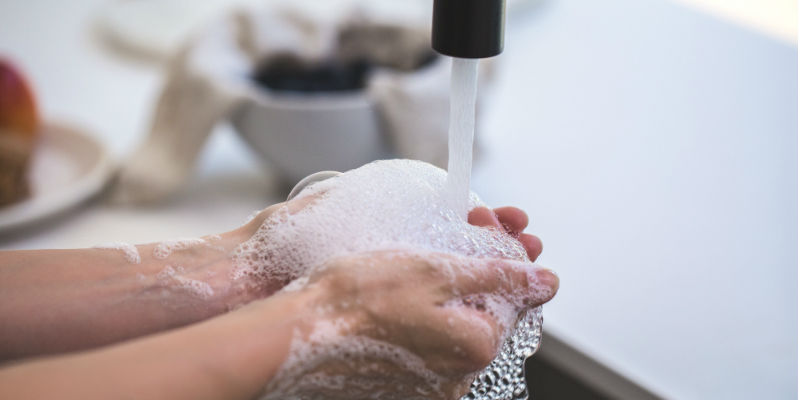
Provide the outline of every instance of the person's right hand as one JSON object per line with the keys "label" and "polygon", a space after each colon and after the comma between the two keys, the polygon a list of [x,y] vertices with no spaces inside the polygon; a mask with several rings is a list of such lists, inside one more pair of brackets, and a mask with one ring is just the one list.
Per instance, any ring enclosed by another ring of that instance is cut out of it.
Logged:
{"label": "person's right hand", "polygon": [[338,399],[370,398],[377,394],[384,394],[384,398],[411,399],[455,399],[466,392],[474,374],[486,366],[497,354],[502,342],[522,311],[540,305],[554,297],[560,281],[552,271],[509,260],[468,258],[445,254],[404,251],[383,251],[346,256],[330,261],[327,267],[312,275],[305,290],[315,291],[315,302],[310,308],[309,328],[303,338],[305,345],[293,344],[293,353],[282,370],[269,386],[267,398],[315,398]]}

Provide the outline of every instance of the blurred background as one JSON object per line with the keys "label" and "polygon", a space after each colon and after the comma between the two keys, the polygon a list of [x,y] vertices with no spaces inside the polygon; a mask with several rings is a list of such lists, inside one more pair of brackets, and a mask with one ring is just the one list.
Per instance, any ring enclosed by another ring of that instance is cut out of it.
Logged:
{"label": "blurred background", "polygon": [[[530,231],[542,237],[546,248],[539,262],[558,271],[562,284],[558,297],[545,307],[545,340],[529,366],[535,399],[580,398],[778,399],[797,398],[797,2],[789,0],[509,0],[505,53],[482,65],[477,152],[472,188],[491,206],[516,205],[531,215]],[[430,53],[426,39],[432,0],[244,1],[134,0],[0,0],[0,126],[0,136],[1,167],[0,249],[88,247],[110,241],[138,243],[221,232],[239,226],[252,212],[282,200],[298,178],[317,170],[351,168],[377,158],[401,156],[446,163],[448,60]]]}

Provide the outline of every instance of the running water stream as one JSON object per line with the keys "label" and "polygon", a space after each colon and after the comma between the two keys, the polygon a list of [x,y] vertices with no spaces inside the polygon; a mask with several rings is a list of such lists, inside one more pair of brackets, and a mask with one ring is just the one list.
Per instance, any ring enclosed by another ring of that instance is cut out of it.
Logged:
{"label": "running water stream", "polygon": [[[470,180],[474,137],[478,68],[478,59],[469,59],[453,58],[451,83],[448,169],[445,188],[445,197],[456,212],[466,220],[470,203]],[[513,333],[504,343],[500,353],[485,369],[478,374],[472,383],[469,392],[460,400],[520,400],[529,398],[524,373],[524,360],[533,355],[538,348],[541,338],[542,315],[540,307],[527,312],[519,321]]]}
{"label": "running water stream", "polygon": [[469,59],[453,58],[451,82],[449,134],[448,139],[448,149],[449,153],[446,186],[446,198],[450,202],[450,206],[461,216],[466,219],[469,211],[470,179],[473,155],[473,150],[477,89],[478,59]]}

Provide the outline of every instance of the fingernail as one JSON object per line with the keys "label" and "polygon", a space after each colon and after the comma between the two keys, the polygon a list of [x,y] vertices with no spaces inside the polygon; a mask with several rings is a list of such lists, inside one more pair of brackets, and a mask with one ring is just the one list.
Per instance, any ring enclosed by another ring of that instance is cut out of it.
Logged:
{"label": "fingernail", "polygon": [[526,271],[529,283],[531,288],[551,293],[551,298],[558,289],[560,284],[560,280],[557,274],[552,270],[537,264],[533,264],[529,262],[525,262],[513,260],[503,260],[504,263],[513,267]]}
{"label": "fingernail", "polygon": [[552,270],[545,268],[540,267],[535,273],[535,280],[538,285],[543,285],[549,287],[554,294],[558,289],[560,285],[560,280],[557,274]]}

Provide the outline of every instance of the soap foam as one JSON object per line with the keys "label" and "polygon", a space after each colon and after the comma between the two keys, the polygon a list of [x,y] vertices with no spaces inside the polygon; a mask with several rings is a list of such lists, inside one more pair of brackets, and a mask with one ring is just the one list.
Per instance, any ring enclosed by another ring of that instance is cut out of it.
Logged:
{"label": "soap foam", "polygon": [[179,266],[168,266],[157,275],[157,279],[166,286],[179,289],[184,290],[198,297],[205,299],[212,297],[214,295],[214,291],[210,284],[202,281],[189,278],[181,275],[185,270]]}
{"label": "soap foam", "polygon": [[[348,325],[342,321],[317,321],[308,339],[303,339],[301,334],[296,333],[290,348],[289,355],[278,373],[271,381],[262,400],[276,400],[317,398],[321,390],[326,393],[326,400],[339,399],[376,399],[397,398],[399,394],[416,393],[419,397],[410,396],[403,399],[429,399],[434,396],[443,397],[441,386],[445,382],[444,378],[426,368],[423,359],[405,349],[372,338],[345,334]],[[403,387],[395,375],[382,373],[380,367],[375,364],[376,360],[389,362],[395,369],[414,374],[417,378],[413,387]],[[335,357],[337,370],[353,370],[359,373],[347,375],[334,374],[321,370],[328,366],[331,356]],[[393,388],[394,393],[384,393],[385,388]],[[294,379],[301,375],[303,380]]]}
{"label": "soap foam", "polygon": [[100,249],[104,249],[117,250],[122,252],[124,257],[129,263],[136,264],[141,264],[141,257],[139,253],[137,248],[133,245],[127,243],[121,242],[114,242],[112,243],[108,243],[95,246],[92,248]]}
{"label": "soap foam", "polygon": [[[308,274],[323,266],[326,261],[337,256],[370,251],[406,248],[483,258],[502,258],[525,261],[528,254],[519,242],[504,232],[471,225],[447,204],[443,193],[446,177],[445,171],[426,163],[409,160],[388,160],[371,163],[341,175],[309,186],[294,201],[312,197],[314,204],[292,215],[287,206],[276,210],[262,225],[254,236],[235,250],[235,278],[250,275],[270,281],[279,280],[287,282]],[[470,199],[470,208],[483,205],[474,193]]]}
{"label": "soap foam", "polygon": [[185,238],[183,239],[178,239],[168,240],[157,244],[153,251],[153,256],[158,259],[166,259],[174,251],[187,249],[197,245],[205,244],[207,242],[203,239],[197,238]]}
{"label": "soap foam", "polygon": [[[235,265],[234,278],[249,277],[251,282],[265,281],[290,283],[289,289],[301,288],[310,274],[325,267],[327,261],[339,256],[370,251],[407,249],[451,254],[458,257],[481,258],[501,258],[527,262],[527,253],[518,241],[501,230],[478,227],[468,224],[460,210],[455,210],[446,195],[446,172],[427,163],[409,160],[388,160],[375,162],[307,187],[293,201],[312,201],[310,205],[292,214],[288,206],[281,207],[267,218],[252,238],[234,250]],[[300,376],[296,366],[314,362],[311,353],[332,354],[343,351],[339,345],[323,348],[312,342],[293,343],[294,349],[281,371],[281,376]],[[519,327],[530,328],[538,323],[539,311],[532,311],[518,322],[514,336],[526,344],[523,349],[517,344],[504,342],[503,351],[530,353],[538,343],[538,330],[520,332]],[[516,319],[514,308],[499,298],[482,298],[483,306],[504,325],[509,325],[509,335]],[[375,357],[381,357],[382,353],[369,346],[367,338],[337,337],[332,343],[347,342],[350,348],[359,348]],[[341,380],[333,376],[322,377],[318,375],[303,375],[298,387],[324,382],[333,388]],[[503,395],[524,389],[524,380],[511,379]],[[423,368],[388,357],[390,361],[408,366],[421,374],[427,374]],[[382,348],[391,348],[393,353],[409,355],[407,350],[381,342]],[[469,208],[483,205],[475,194],[469,196]],[[492,390],[473,383],[473,391]],[[475,399],[492,398],[505,399],[509,397],[470,397]],[[345,385],[349,391],[357,390],[351,385]],[[302,398],[284,394],[285,398]],[[430,391],[437,386],[431,383]]]}

